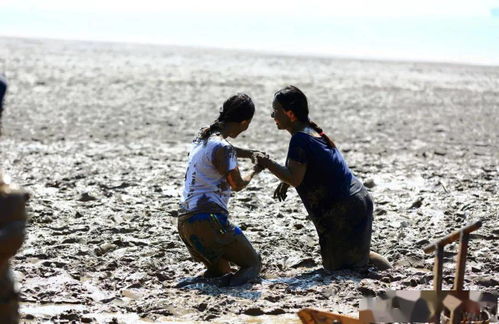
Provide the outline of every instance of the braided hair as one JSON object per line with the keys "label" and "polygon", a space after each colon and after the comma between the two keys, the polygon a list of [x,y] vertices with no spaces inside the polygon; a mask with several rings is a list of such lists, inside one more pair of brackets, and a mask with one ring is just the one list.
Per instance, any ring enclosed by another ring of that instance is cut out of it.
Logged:
{"label": "braided hair", "polygon": [[247,94],[241,93],[237,93],[226,100],[220,110],[218,118],[209,126],[201,129],[195,141],[202,141],[206,142],[207,140],[212,134],[219,133],[222,129],[223,124],[227,122],[240,122],[251,119],[254,116],[255,108],[253,101]]}
{"label": "braided hair", "polygon": [[330,148],[336,148],[336,146],[332,139],[326,135],[323,131],[315,122],[311,121],[308,117],[309,113],[307,97],[305,95],[301,90],[296,87],[292,85],[289,85],[284,88],[278,91],[274,94],[274,98],[281,106],[285,111],[290,111],[290,110],[294,113],[298,120],[309,124],[309,126],[315,130],[325,141]]}

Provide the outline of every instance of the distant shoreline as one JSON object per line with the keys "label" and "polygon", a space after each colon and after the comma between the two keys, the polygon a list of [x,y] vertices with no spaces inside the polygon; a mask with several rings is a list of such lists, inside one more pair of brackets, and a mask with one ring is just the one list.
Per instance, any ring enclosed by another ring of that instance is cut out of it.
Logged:
{"label": "distant shoreline", "polygon": [[[232,53],[241,53],[259,56],[270,57],[290,57],[310,59],[340,60],[351,61],[373,62],[399,64],[422,64],[452,66],[467,66],[499,68],[499,62],[495,63],[469,62],[455,61],[428,60],[422,59],[386,58],[379,56],[362,56],[314,53],[294,53],[283,51],[268,50],[244,48],[229,48],[213,46],[201,46],[181,44],[172,44],[157,42],[129,41],[113,40],[76,39],[49,37],[37,37],[13,35],[0,35],[0,40],[5,39],[27,41],[41,41],[68,42],[115,45],[122,46],[146,46],[172,48],[176,48],[189,51],[196,50],[205,50],[217,52]],[[0,57],[0,60],[5,60],[5,58]]]}

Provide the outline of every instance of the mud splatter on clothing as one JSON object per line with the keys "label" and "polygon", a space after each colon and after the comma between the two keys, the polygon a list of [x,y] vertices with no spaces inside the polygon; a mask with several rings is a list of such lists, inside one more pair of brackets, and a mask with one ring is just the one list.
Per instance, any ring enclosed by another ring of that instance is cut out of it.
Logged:
{"label": "mud splatter on clothing", "polygon": [[362,190],[350,197],[338,201],[330,202],[329,206],[320,212],[317,210],[310,216],[318,232],[319,241],[324,268],[328,270],[335,270],[343,268],[361,268],[367,266],[369,259],[370,245],[372,229],[373,215],[373,201],[366,189]]}
{"label": "mud splatter on clothing", "polygon": [[237,167],[237,162],[235,150],[229,143],[219,136],[214,135],[205,141],[198,141],[193,143],[193,147],[189,155],[183,194],[180,204],[179,215],[183,215],[203,212],[214,213],[227,213],[227,205],[231,193],[231,189],[226,179],[226,174]]}
{"label": "mud splatter on clothing", "polygon": [[181,238],[187,247],[194,260],[204,263],[209,268],[223,260],[232,262],[240,266],[244,266],[258,259],[258,255],[239,227],[233,225],[228,219],[228,215],[221,213],[198,213],[198,214],[179,216],[178,223],[178,230]]}
{"label": "mud splatter on clothing", "polygon": [[303,181],[296,189],[318,232],[324,268],[331,270],[362,267],[368,263],[372,228],[373,206],[371,197],[360,181],[353,175],[343,157],[337,148],[330,148],[324,139],[311,136],[305,133],[298,132],[291,137],[287,159],[296,161],[307,165]]}

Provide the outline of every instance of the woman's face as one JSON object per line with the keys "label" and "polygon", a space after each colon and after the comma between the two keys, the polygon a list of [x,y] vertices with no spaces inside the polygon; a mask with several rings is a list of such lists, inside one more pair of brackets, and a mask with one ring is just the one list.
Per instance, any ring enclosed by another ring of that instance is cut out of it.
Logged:
{"label": "woman's face", "polygon": [[291,121],[288,115],[277,100],[274,99],[273,104],[272,103],[273,110],[271,114],[271,116],[274,120],[278,129],[286,129],[290,126]]}
{"label": "woman's face", "polygon": [[248,119],[250,120],[245,120],[241,122],[235,122],[230,135],[228,135],[232,138],[236,138],[238,135],[247,130],[250,124],[252,119]]}

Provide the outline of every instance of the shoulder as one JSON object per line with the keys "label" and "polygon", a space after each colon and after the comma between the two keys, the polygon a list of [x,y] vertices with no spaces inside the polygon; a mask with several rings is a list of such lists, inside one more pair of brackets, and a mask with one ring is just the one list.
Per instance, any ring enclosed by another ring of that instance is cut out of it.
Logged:
{"label": "shoulder", "polygon": [[293,135],[292,136],[290,140],[290,145],[297,146],[301,146],[307,144],[310,140],[310,136],[301,132],[298,132]]}
{"label": "shoulder", "polygon": [[218,159],[229,159],[234,158],[236,157],[236,153],[234,147],[226,141],[222,139],[218,138],[215,138],[211,139],[211,137],[207,144],[208,145],[211,152],[212,156],[217,158]]}
{"label": "shoulder", "polygon": [[210,137],[207,142],[207,146],[211,149],[215,151],[221,150],[224,151],[230,151],[234,150],[233,146],[226,141],[222,138],[216,137]]}

